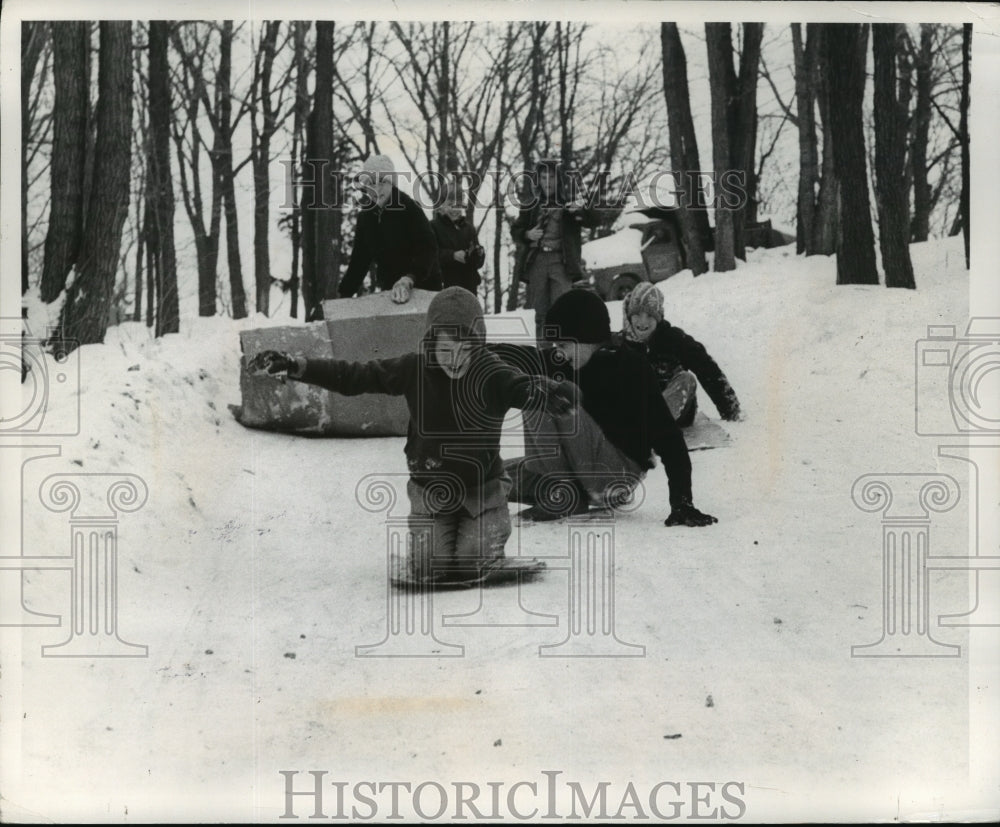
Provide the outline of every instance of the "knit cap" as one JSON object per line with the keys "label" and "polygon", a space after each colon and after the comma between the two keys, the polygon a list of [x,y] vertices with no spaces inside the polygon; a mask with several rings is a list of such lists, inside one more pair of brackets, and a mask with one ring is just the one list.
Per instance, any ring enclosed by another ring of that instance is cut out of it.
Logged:
{"label": "knit cap", "polygon": [[544,330],[545,339],[561,341],[573,341],[590,344],[600,344],[610,339],[611,335],[609,314],[603,300],[595,293],[586,289],[574,288],[561,295],[551,306],[546,316]]}
{"label": "knit cap", "polygon": [[363,164],[361,172],[376,175],[390,175],[394,174],[394,166],[389,156],[382,154],[378,154],[369,157]]}
{"label": "knit cap", "polygon": [[640,313],[645,313],[653,317],[658,321],[662,321],[664,317],[664,304],[663,295],[656,285],[650,282],[640,282],[629,294],[624,301],[623,308],[623,316],[626,320]]}
{"label": "knit cap", "polygon": [[431,301],[426,314],[426,331],[428,337],[434,337],[440,331],[481,342],[485,342],[485,325],[482,307],[477,297],[467,289],[457,286],[450,286],[438,292]]}

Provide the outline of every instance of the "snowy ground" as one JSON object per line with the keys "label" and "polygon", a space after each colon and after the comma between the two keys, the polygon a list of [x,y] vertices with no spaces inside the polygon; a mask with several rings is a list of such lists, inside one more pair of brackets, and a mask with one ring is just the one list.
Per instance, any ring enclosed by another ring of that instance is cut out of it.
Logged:
{"label": "snowy ground", "polygon": [[[913,246],[918,291],[835,286],[834,259],[797,259],[789,248],[757,252],[733,274],[679,275],[663,284],[668,318],[706,343],[739,394],[747,420],[731,425],[731,447],[693,454],[695,504],[720,520],[705,529],[665,528],[667,485],[661,468],[651,473],[642,507],[615,522],[615,621],[619,640],[645,647],[642,658],[539,658],[539,647],[567,637],[567,573],[556,568],[520,591],[524,609],[556,617],[557,626],[443,626],[441,616],[476,612],[479,592],[442,593],[433,599],[434,629],[442,644],[464,645],[464,657],[358,658],[354,648],[386,637],[386,515],[361,508],[354,489],[366,474],[404,475],[403,439],[310,439],[246,430],[226,410],[238,401],[238,329],[287,320],[200,320],[159,341],[135,324],[110,330],[106,344],[79,350],[80,435],[34,443],[59,445],[62,453],[24,463],[23,554],[68,555],[68,516],[39,506],[38,485],[51,473],[75,474],[86,494],[100,482],[95,473],[136,473],[149,485],[148,504],[119,518],[119,633],[124,640],[148,646],[147,658],[42,658],[40,648],[68,637],[69,572],[35,570],[24,575],[27,606],[64,617],[62,628],[4,628],[3,817],[11,821],[277,820],[286,810],[284,770],[296,770],[294,790],[312,790],[310,771],[325,771],[325,815],[337,816],[336,782],[345,782],[345,811],[370,812],[354,789],[357,782],[438,782],[450,797],[445,819],[455,818],[455,781],[480,785],[479,810],[490,814],[490,781],[500,793],[499,813],[546,811],[541,792],[556,778],[559,816],[571,814],[571,780],[589,796],[605,780],[609,816],[615,816],[632,783],[639,804],[626,802],[622,816],[650,816],[649,792],[660,781],[659,810],[683,818],[707,813],[750,820],[942,818],[984,805],[969,747],[982,733],[970,721],[969,630],[933,627],[937,641],[963,646],[961,658],[852,659],[851,648],[882,636],[881,514],[860,512],[851,501],[852,484],[862,473],[947,472],[968,492],[967,464],[936,457],[937,440],[914,434],[914,346],[932,324],[966,325],[969,287],[959,239]],[[567,524],[516,529],[508,553],[558,557],[567,553]],[[970,576],[958,571],[931,574],[931,618],[968,609]],[[937,553],[967,554],[968,512],[964,506],[932,517],[932,544]],[[77,401],[71,382],[53,386],[45,427],[70,429]],[[513,609],[516,587],[487,591],[479,619]],[[423,790],[422,810],[433,817],[439,796],[433,785]],[[389,789],[378,795],[378,820],[390,816]],[[297,817],[313,815],[310,797],[293,800]],[[5,479],[17,479],[17,464],[3,454]],[[412,813],[410,795],[400,792],[400,813]]]}

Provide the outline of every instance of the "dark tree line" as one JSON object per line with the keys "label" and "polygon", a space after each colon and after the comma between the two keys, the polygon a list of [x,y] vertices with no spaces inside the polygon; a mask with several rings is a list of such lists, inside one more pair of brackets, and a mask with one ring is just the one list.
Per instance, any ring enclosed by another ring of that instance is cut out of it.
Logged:
{"label": "dark tree line", "polygon": [[[763,23],[706,23],[703,36],[711,102],[712,164],[702,165],[688,81],[689,58],[676,23],[663,23],[623,70],[614,50],[587,24],[543,20],[504,24],[460,22],[409,23],[266,21],[253,25],[222,21],[23,23],[21,40],[22,182],[22,291],[37,287],[43,302],[61,300],[64,337],[98,342],[123,302],[159,336],[179,329],[182,319],[180,259],[192,244],[198,315],[272,313],[275,284],[289,297],[288,313],[318,319],[322,301],[335,295],[352,239],[354,209],[340,172],[379,150],[378,135],[392,135],[411,169],[443,175],[466,169],[476,174],[470,195],[491,208],[467,211],[468,219],[493,232],[481,298],[495,310],[519,304],[519,285],[501,280],[511,250],[506,227],[513,215],[502,180],[530,170],[538,157],[560,157],[577,188],[610,192],[669,166],[675,178],[686,261],[695,273],[730,269],[746,256],[747,230],[757,219],[761,183],[778,135],[761,147],[758,89],[762,78],[770,85],[785,120],[798,130],[796,249],[805,255],[837,253],[837,283],[878,283],[873,211],[886,285],[914,287],[908,244],[929,237],[933,216],[948,211],[951,231],[968,237],[970,30],[931,24],[809,24],[769,35],[789,43],[795,98],[786,104],[763,60]],[[249,166],[252,248],[252,290],[246,291],[240,226],[241,170]],[[283,230],[291,245],[290,268],[274,273],[273,229]],[[274,189],[288,185],[277,173],[297,183],[277,222],[269,203]],[[740,198],[723,186],[705,190],[704,172],[740,182]],[[867,125],[863,109],[870,55],[875,106]],[[175,237],[177,201],[185,218],[184,242]],[[616,212],[609,210],[597,233],[609,233]],[[477,191],[493,175],[490,192]]]}
{"label": "dark tree line", "polygon": [[[796,235],[799,254],[837,254],[837,284],[879,284],[869,193],[868,150],[874,148],[875,207],[879,225],[879,245],[886,287],[915,287],[908,243],[928,239],[930,215],[948,182],[954,149],[961,148],[962,186],[953,232],[968,235],[968,125],[971,25],[962,30],[961,80],[949,63],[948,42],[958,30],[932,24],[921,24],[918,48],[903,24],[812,24],[791,26],[795,110],[784,102],[770,75],[764,73],[785,116],[798,128],[799,150]],[[688,264],[696,275],[706,270],[705,239],[712,238],[715,270],[730,270],[745,253],[744,227],[756,218],[755,144],[757,136],[756,92],[763,25],[743,23],[737,73],[731,23],[705,24],[705,39],[710,83],[714,181],[735,171],[744,177],[746,197],[738,203],[728,203],[722,187],[715,189],[715,231],[710,233],[692,178],[681,174],[677,189]],[[676,24],[661,24],[663,82],[669,125],[671,165],[675,171],[701,170],[691,113],[686,70],[687,60]],[[953,140],[931,158],[928,154],[932,110],[953,132]],[[864,111],[868,54],[873,56],[874,129],[871,144],[866,141]],[[959,96],[957,119],[950,116],[941,100]],[[936,188],[929,183],[933,168],[939,168]]]}

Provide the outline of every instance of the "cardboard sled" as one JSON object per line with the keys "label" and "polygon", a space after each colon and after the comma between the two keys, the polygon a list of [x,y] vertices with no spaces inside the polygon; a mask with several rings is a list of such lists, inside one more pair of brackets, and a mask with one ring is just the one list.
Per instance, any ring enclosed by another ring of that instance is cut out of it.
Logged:
{"label": "cardboard sled", "polygon": [[248,427],[327,436],[401,436],[407,433],[408,413],[404,398],[378,394],[345,396],[290,379],[283,383],[272,377],[249,375],[245,369],[246,362],[260,351],[273,349],[307,357],[363,361],[393,357],[416,351],[424,331],[426,310],[435,293],[416,289],[408,303],[401,305],[393,303],[388,292],[322,302],[324,321],[295,326],[256,329],[242,332],[240,342],[243,355],[240,380],[242,405],[232,411],[239,422]]}

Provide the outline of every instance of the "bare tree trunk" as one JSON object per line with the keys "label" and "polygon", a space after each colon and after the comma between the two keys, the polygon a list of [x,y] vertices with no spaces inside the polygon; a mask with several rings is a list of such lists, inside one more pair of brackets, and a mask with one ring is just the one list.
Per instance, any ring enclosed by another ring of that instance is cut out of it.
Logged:
{"label": "bare tree trunk", "polygon": [[47,23],[24,21],[21,30],[21,219],[21,291],[23,295],[29,288],[29,272],[28,249],[29,245],[27,212],[29,168],[28,161],[29,146],[32,130],[31,88],[37,65],[45,44],[48,28]]}
{"label": "bare tree trunk", "polygon": [[146,246],[153,258],[155,269],[147,274],[157,282],[157,298],[155,336],[179,332],[179,307],[176,264],[173,230],[174,214],[174,197],[170,161],[170,135],[171,101],[168,56],[169,23],[162,21],[149,21],[149,138],[147,151],[146,216],[150,226],[150,233],[146,239]]}
{"label": "bare tree trunk", "polygon": [[[137,250],[135,264],[135,295],[132,322],[142,322],[143,303],[142,299],[144,284],[145,242],[145,234],[143,230],[145,223],[144,212],[139,218],[139,230],[137,240]],[[142,200],[140,212],[145,209],[145,199]]]}
{"label": "bare tree trunk", "polygon": [[828,24],[824,43],[830,77],[836,81],[830,83],[830,109],[834,159],[840,190],[840,230],[837,247],[837,284],[878,284],[868,186],[862,113],[865,82],[865,65],[867,41],[867,27],[859,24]]}
{"label": "bare tree trunk", "polygon": [[[574,120],[576,109],[576,92],[579,86],[582,67],[579,61],[580,41],[586,27],[580,24],[574,32],[571,22],[562,23],[556,22],[556,48],[559,114],[560,128],[560,159],[565,170],[576,168],[574,133]],[[575,50],[576,58],[572,60],[571,55]]]}
{"label": "bare tree trunk", "polygon": [[[302,153],[303,135],[309,110],[308,87],[308,67],[305,57],[305,39],[309,23],[298,21],[293,23],[295,79],[296,98],[293,113],[292,166],[295,174],[301,175],[303,167]],[[300,265],[302,210],[297,187],[292,186],[293,199],[291,221],[292,258],[290,284],[290,318],[297,318],[300,280]]]}
{"label": "bare tree trunk", "polygon": [[872,24],[874,63],[874,107],[876,188],[878,207],[880,235],[879,239],[886,287],[916,288],[909,252],[909,215],[908,192],[905,173],[907,106],[899,98],[897,87],[897,59],[898,45],[902,32],[902,24]]}
{"label": "bare tree trunk", "polygon": [[62,292],[71,268],[78,263],[85,216],[85,167],[87,163],[87,123],[89,103],[88,56],[90,32],[88,22],[52,22],[54,61],[53,143],[51,167],[51,196],[49,222],[45,241],[44,260],[39,293],[43,302],[52,302]]}
{"label": "bare tree trunk", "polygon": [[501,189],[502,161],[504,154],[504,137],[510,99],[510,59],[514,38],[513,24],[507,23],[501,71],[500,113],[497,128],[498,143],[495,157],[494,198],[493,275],[493,312],[498,314],[503,310],[500,273],[501,269],[502,233],[504,222],[503,194]]}
{"label": "bare tree trunk", "polygon": [[[544,60],[545,48],[544,37],[549,23],[540,21],[529,24],[532,40],[529,61],[529,77],[528,110],[521,128],[518,132],[518,139],[525,178],[525,183],[520,195],[524,201],[529,197],[530,190],[526,182],[531,170],[534,155],[537,151],[538,137],[540,132],[541,118],[547,99],[548,90]],[[509,313],[517,308],[520,291],[520,278],[521,274],[515,266],[509,289],[506,308]]]}
{"label": "bare tree trunk", "polygon": [[257,90],[254,99],[259,105],[263,123],[258,129],[255,112],[252,121],[252,162],[254,185],[254,254],[255,276],[255,308],[258,313],[269,315],[269,298],[272,279],[270,269],[269,246],[269,208],[270,186],[269,178],[270,142],[276,129],[275,116],[271,94],[271,78],[280,21],[269,21],[264,24],[256,65],[254,82]]}
{"label": "bare tree trunk", "polygon": [[793,45],[799,152],[799,171],[797,203],[796,250],[799,254],[811,254],[816,212],[815,193],[819,177],[818,150],[815,126],[815,107],[813,66],[816,47],[815,39],[802,41],[801,23],[792,23],[791,28]]}
{"label": "bare tree trunk", "polygon": [[69,288],[61,319],[62,336],[83,344],[102,342],[107,329],[111,299],[119,258],[122,228],[128,212],[131,151],[132,84],[132,25],[130,21],[101,21],[100,26],[100,42],[97,117],[97,141],[100,151],[96,153],[93,183],[79,259],[79,275]]}
{"label": "bare tree trunk", "polygon": [[931,200],[932,192],[928,179],[927,156],[931,115],[932,71],[932,47],[933,27],[929,24],[921,24],[920,45],[916,60],[916,101],[913,116],[913,137],[910,160],[913,189],[913,213],[910,229],[910,237],[913,242],[926,241],[929,235],[929,227],[932,204]]}
{"label": "bare tree trunk", "polygon": [[962,183],[960,201],[961,227],[963,233],[966,267],[970,268],[970,137],[968,127],[968,114],[970,102],[972,23],[964,23],[963,28],[962,51],[962,80],[960,106],[960,123],[959,128],[961,144],[962,170]]}
{"label": "bare tree trunk", "polygon": [[731,35],[729,23],[706,23],[705,28],[711,96],[711,115],[713,150],[713,164],[716,182],[714,203],[715,219],[714,271],[721,272],[735,269],[735,227],[733,209],[726,203],[724,191],[718,184],[730,167],[730,148],[729,93],[732,88]]}
{"label": "bare tree trunk", "polygon": [[661,46],[663,57],[664,91],[668,120],[672,171],[675,175],[679,204],[678,214],[683,232],[687,265],[696,276],[708,270],[704,248],[704,241],[710,234],[707,215],[704,210],[692,208],[697,202],[696,183],[691,175],[701,170],[690,107],[685,55],[676,23],[661,23]]}
{"label": "bare tree trunk", "polygon": [[334,290],[340,274],[332,272],[332,251],[333,237],[332,210],[323,202],[333,161],[333,125],[332,108],[334,23],[330,21],[316,21],[316,74],[313,107],[308,120],[306,155],[303,177],[317,181],[314,187],[315,198],[303,200],[303,275],[302,288],[307,320],[322,319],[321,301],[327,294],[332,279]]}
{"label": "bare tree trunk", "polygon": [[[199,126],[204,106],[210,121],[214,118],[204,85],[203,59],[207,49],[207,39],[198,40],[197,24],[179,23],[172,29],[171,38],[175,51],[182,60],[178,95],[174,98],[179,104],[174,120],[174,141],[178,159],[178,170],[184,206],[192,227],[197,259],[199,316],[205,317],[214,316],[217,311],[217,273],[221,219],[221,187],[215,159],[221,150],[220,138],[216,129],[210,154],[211,180],[208,225],[206,229],[204,202],[202,194],[201,149],[203,140]],[[182,35],[185,29],[190,29],[194,38],[193,45],[186,44]],[[190,130],[186,152],[185,137]],[[185,120],[182,124],[179,118],[183,113]]]}
{"label": "bare tree trunk", "polygon": [[453,140],[449,127],[449,107],[451,99],[449,59],[450,61],[450,24],[445,20],[441,25],[440,34],[441,47],[439,57],[440,66],[438,71],[436,108],[438,113],[439,129],[438,154],[438,170],[444,176],[450,171],[457,171],[457,159],[453,144]]}
{"label": "bare tree trunk", "polygon": [[[764,23],[744,23],[742,27],[743,35],[743,45],[739,63],[739,73],[735,78],[732,101],[730,105],[730,169],[742,172],[745,179],[745,196],[733,214],[734,228],[734,252],[737,258],[746,259],[744,229],[747,222],[757,221],[757,184],[755,170],[757,127],[757,87]],[[731,61],[731,57],[726,57],[727,63]]]}
{"label": "bare tree trunk", "polygon": [[829,66],[825,53],[825,24],[807,24],[807,35],[810,42],[816,40],[817,46],[816,89],[822,123],[822,148],[821,171],[812,246],[814,254],[827,255],[835,254],[840,223],[840,190],[834,158],[834,147],[830,98]]}
{"label": "bare tree trunk", "polygon": [[216,133],[220,138],[219,151],[214,160],[220,178],[223,207],[226,222],[226,243],[232,313],[234,320],[247,317],[245,289],[243,283],[238,233],[238,216],[235,198],[233,153],[232,148],[232,107],[231,84],[233,21],[227,20],[222,23],[220,35],[220,60],[216,81],[217,109],[219,122]]}
{"label": "bare tree trunk", "polygon": [[[157,286],[155,278],[151,275],[155,268],[152,253],[146,248],[146,294],[147,298],[145,314],[145,323],[148,328],[154,328],[155,320],[155,311],[157,299]],[[144,220],[145,222],[144,227],[149,221],[148,213]]]}

